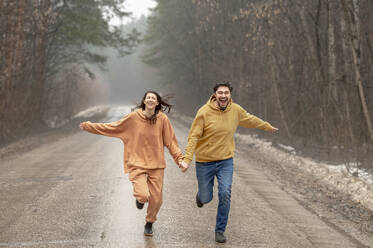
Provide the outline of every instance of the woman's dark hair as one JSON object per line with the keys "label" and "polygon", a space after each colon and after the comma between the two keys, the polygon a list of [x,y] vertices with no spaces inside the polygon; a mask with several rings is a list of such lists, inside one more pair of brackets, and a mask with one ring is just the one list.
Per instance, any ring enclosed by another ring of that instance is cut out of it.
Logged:
{"label": "woman's dark hair", "polygon": [[214,87],[213,89],[214,93],[218,90],[219,87],[228,87],[231,93],[232,93],[233,89],[233,88],[230,84],[230,82],[226,82],[222,83],[217,83]]}
{"label": "woman's dark hair", "polygon": [[145,110],[145,106],[144,101],[147,95],[147,94],[151,93],[157,96],[158,105],[155,107],[155,111],[153,115],[149,118],[148,118],[151,122],[153,125],[156,121],[156,115],[157,115],[159,111],[166,112],[166,111],[169,113],[173,105],[172,105],[167,102],[171,97],[172,96],[165,96],[161,97],[157,92],[150,90],[145,93],[141,101],[141,103],[136,106],[135,109],[140,109]]}

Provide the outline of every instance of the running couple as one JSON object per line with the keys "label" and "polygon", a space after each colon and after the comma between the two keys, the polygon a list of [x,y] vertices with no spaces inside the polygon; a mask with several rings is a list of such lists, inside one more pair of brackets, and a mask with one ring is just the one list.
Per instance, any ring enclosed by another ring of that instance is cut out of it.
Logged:
{"label": "running couple", "polygon": [[233,170],[234,140],[234,134],[238,126],[261,129],[267,131],[274,132],[279,130],[257,117],[248,113],[240,106],[231,101],[232,86],[228,83],[221,83],[214,86],[213,93],[208,102],[199,109],[189,132],[188,142],[184,157],[179,147],[171,123],[163,111],[170,111],[171,107],[157,92],[151,91],[146,92],[136,111],[132,112],[119,121],[108,123],[98,123],[84,122],[80,124],[80,129],[96,134],[120,138],[125,143],[124,158],[124,171],[129,174],[129,179],[133,185],[133,194],[136,199],[136,207],[142,210],[144,203],[148,202],[146,221],[143,232],[147,236],[152,236],[153,232],[152,224],[156,221],[156,217],[162,203],[162,194],[164,170],[166,166],[164,156],[164,146],[167,147],[174,160],[184,173],[187,170],[195,154],[198,189],[195,200],[197,206],[201,207],[212,200],[214,179],[217,176],[219,201],[216,219],[215,236],[215,241],[221,243],[227,242],[224,234],[228,220],[230,205]]}

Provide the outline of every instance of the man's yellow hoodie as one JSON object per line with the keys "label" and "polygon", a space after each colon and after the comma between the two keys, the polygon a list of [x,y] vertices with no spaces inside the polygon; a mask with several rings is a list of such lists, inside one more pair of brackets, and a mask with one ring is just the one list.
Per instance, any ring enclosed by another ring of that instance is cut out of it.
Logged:
{"label": "man's yellow hoodie", "polygon": [[216,100],[215,96],[213,95],[206,104],[199,109],[190,129],[188,139],[185,155],[185,162],[190,163],[193,158],[193,154],[196,153],[196,162],[207,162],[223,160],[233,157],[235,148],[234,138],[234,134],[238,126],[249,128],[256,128],[268,131],[273,128],[269,123],[264,121],[257,117],[248,113],[239,105],[230,101],[227,107],[224,111],[217,108],[215,104]]}

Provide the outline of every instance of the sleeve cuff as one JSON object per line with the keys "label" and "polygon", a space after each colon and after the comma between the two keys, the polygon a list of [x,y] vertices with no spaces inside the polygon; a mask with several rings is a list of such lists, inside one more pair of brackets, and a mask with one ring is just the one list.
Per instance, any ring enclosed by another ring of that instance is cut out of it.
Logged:
{"label": "sleeve cuff", "polygon": [[189,164],[190,164],[192,160],[188,158],[184,158],[184,161]]}

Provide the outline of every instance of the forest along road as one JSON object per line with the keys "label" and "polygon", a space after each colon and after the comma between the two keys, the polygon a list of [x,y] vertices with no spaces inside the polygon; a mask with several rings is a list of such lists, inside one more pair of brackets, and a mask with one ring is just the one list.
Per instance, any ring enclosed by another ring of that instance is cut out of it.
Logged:
{"label": "forest along road", "polygon": [[[194,165],[184,175],[176,166],[166,150],[167,167],[165,175],[164,202],[154,226],[155,235],[151,238],[144,237],[143,229],[146,210],[136,210],[131,184],[123,171],[123,143],[118,139],[105,137],[82,132],[77,133],[41,146],[17,157],[1,161],[0,188],[0,247],[194,247],[222,247],[214,242],[214,229],[217,204],[216,184],[213,201],[202,208],[196,208],[195,197],[197,186]],[[235,159],[235,172],[233,180],[231,213],[226,233],[228,241],[223,247],[367,247],[348,235],[335,229],[307,210],[289,195],[271,182],[244,154],[238,153]],[[181,147],[185,148],[189,128],[176,120],[171,120]]]}

